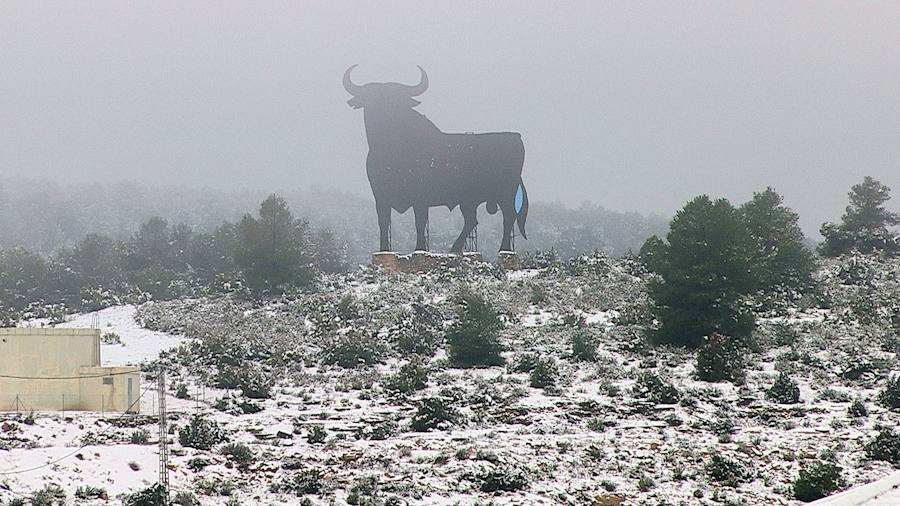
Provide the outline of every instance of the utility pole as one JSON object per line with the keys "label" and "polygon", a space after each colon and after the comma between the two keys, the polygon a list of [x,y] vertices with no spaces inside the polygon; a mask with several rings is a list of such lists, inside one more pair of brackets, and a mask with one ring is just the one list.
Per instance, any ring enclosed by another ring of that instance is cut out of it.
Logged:
{"label": "utility pole", "polygon": [[165,504],[169,504],[169,486],[168,463],[168,436],[166,406],[166,383],[165,366],[161,363],[158,375],[159,419],[159,483],[162,487],[165,500]]}

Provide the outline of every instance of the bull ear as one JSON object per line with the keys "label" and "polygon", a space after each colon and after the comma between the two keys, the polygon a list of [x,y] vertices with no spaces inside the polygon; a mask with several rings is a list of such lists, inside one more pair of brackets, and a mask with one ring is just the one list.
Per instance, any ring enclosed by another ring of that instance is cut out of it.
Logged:
{"label": "bull ear", "polygon": [[357,96],[354,96],[353,98],[347,101],[347,104],[351,106],[351,107],[355,109],[362,108],[365,106],[364,101],[361,97]]}

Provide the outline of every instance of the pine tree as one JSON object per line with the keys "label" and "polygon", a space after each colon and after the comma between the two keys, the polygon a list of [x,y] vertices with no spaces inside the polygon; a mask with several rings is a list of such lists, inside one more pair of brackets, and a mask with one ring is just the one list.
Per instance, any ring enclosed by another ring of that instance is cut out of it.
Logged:
{"label": "pine tree", "polygon": [[273,194],[261,204],[258,218],[246,214],[238,225],[238,241],[235,262],[244,274],[245,281],[250,288],[258,293],[273,293],[288,286],[304,286],[312,280],[312,273],[305,249],[307,245],[307,224],[304,220],[295,219],[283,198]]}
{"label": "pine tree", "polygon": [[798,223],[799,217],[794,211],[783,205],[783,197],[770,187],[762,192],[754,193],[753,199],[740,207],[739,212],[746,227],[750,244],[749,257],[754,270],[758,292],[762,299],[767,299],[784,294],[796,295],[810,289],[813,285],[812,274],[814,267],[813,253],[804,246],[804,235]]}
{"label": "pine tree", "polygon": [[900,223],[900,214],[891,212],[885,208],[885,204],[890,198],[890,188],[867,175],[862,183],[853,186],[849,195],[850,202],[845,211],[840,224],[824,223],[820,231],[826,239],[821,246],[821,254],[828,256],[837,256],[855,251],[867,254],[878,251],[893,254],[900,252],[900,240],[897,233],[890,229]]}
{"label": "pine tree", "polygon": [[659,342],[697,347],[703,338],[716,332],[738,338],[748,335],[753,325],[752,314],[745,308],[744,301],[755,285],[748,254],[747,230],[738,213],[725,198],[714,201],[704,195],[694,199],[677,213],[671,224],[666,243],[655,240],[642,249],[642,253],[653,255],[653,270],[662,278],[650,282],[650,294],[654,304],[654,312],[659,324],[654,336]]}
{"label": "pine tree", "polygon": [[499,334],[504,326],[493,306],[480,295],[474,292],[465,290],[456,296],[458,320],[451,325],[447,332],[448,353],[451,363],[456,366],[463,367],[501,365],[503,361],[501,354],[502,348],[499,342]]}

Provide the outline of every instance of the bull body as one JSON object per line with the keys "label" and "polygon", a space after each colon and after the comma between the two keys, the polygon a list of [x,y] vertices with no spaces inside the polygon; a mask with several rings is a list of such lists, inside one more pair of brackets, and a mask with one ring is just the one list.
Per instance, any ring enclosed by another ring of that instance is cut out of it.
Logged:
{"label": "bull body", "polygon": [[426,249],[425,229],[429,207],[446,206],[452,210],[459,206],[464,218],[464,228],[449,251],[460,254],[466,238],[477,225],[477,206],[486,202],[489,213],[502,210],[504,225],[500,251],[510,251],[512,228],[517,222],[523,237],[527,206],[527,193],[522,182],[524,147],[520,134],[511,132],[472,134],[444,133],[423,115],[411,109],[420,102],[410,98],[422,92],[427,85],[427,76],[422,70],[422,84],[416,87],[390,83],[371,83],[361,86],[353,85],[349,78],[350,68],[345,75],[344,86],[355,97],[348,102],[351,106],[364,109],[365,125],[369,150],[366,163],[367,173],[375,201],[380,231],[380,247],[382,251],[390,250],[390,227],[391,209],[403,213],[412,208],[415,212],[417,235],[416,250]]}

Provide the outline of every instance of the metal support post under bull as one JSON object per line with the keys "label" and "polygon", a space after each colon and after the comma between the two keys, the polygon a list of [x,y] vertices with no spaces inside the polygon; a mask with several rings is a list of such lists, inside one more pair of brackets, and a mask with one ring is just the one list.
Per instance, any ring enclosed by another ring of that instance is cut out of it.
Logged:
{"label": "metal support post under bull", "polygon": [[478,243],[477,224],[469,234],[466,239],[465,250],[467,252],[478,252]]}

